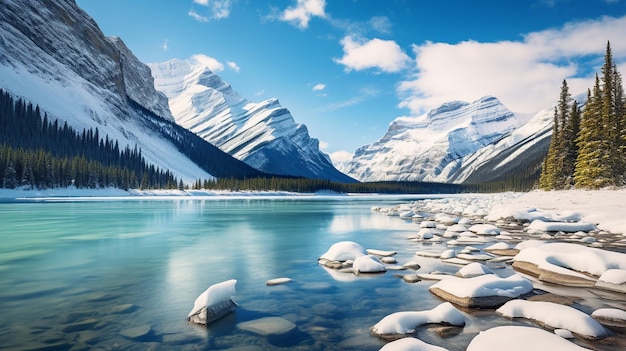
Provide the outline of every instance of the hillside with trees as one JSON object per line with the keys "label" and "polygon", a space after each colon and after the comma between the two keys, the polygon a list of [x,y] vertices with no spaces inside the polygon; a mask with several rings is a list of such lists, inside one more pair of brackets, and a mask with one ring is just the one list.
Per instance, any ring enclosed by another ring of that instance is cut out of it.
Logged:
{"label": "hillside with trees", "polygon": [[587,103],[581,114],[577,101],[572,102],[567,82],[563,81],[559,100],[555,109],[552,139],[544,162],[539,180],[539,187],[543,190],[576,188],[595,189],[605,187],[626,185],[626,178],[624,174],[626,170],[626,102],[621,75],[618,71],[612,57],[610,43],[607,43],[604,64],[601,71],[602,77],[596,75],[593,89],[589,89]]}

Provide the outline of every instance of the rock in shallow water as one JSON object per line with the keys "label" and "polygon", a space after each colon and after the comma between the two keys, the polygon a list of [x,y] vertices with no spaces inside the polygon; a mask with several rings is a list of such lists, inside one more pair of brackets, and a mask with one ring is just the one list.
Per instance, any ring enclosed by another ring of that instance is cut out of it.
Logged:
{"label": "rock in shallow water", "polygon": [[128,339],[134,340],[138,340],[143,338],[147,336],[151,333],[152,329],[151,326],[146,324],[147,325],[142,325],[137,327],[129,328],[121,330],[120,333],[123,336]]}
{"label": "rock in shallow water", "polygon": [[240,329],[264,336],[273,335],[279,335],[287,333],[293,330],[296,326],[295,324],[283,318],[277,317],[266,317],[258,319],[237,324],[237,327]]}

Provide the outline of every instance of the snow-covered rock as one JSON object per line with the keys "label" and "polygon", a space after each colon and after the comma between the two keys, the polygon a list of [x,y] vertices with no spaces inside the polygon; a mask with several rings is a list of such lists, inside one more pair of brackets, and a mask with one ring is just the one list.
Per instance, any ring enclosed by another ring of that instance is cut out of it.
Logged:
{"label": "snow-covered rock", "polygon": [[190,130],[227,153],[257,169],[273,174],[299,176],[345,182],[355,181],[335,169],[328,156],[320,151],[318,140],[310,137],[306,125],[296,123],[289,110],[281,106],[277,99],[271,99],[256,103],[248,101],[235,91],[204,63],[203,56],[199,55],[185,61],[176,59],[161,63],[150,64],[154,78],[156,89],[164,93],[169,99],[169,106],[177,123]]}
{"label": "snow-covered rock", "polygon": [[610,332],[590,316],[583,312],[571,307],[551,302],[519,300],[513,300],[506,303],[495,311],[504,316],[512,318],[524,318],[533,320],[553,329],[566,329],[587,339],[599,339],[610,335]]}
{"label": "snow-covered rock", "polygon": [[505,302],[518,297],[529,292],[533,289],[531,282],[516,274],[506,278],[501,278],[492,274],[488,274],[470,278],[460,278],[456,277],[440,281],[429,288],[432,293],[443,299],[464,307],[475,308],[490,308],[502,305]]}
{"label": "snow-covered rock", "polygon": [[456,273],[456,276],[463,278],[470,278],[487,274],[493,274],[493,271],[486,266],[478,262],[474,262],[463,267]]}
{"label": "snow-covered rock", "polygon": [[499,351],[503,350],[512,351],[545,350],[574,351],[588,351],[589,349],[583,348],[559,336],[544,330],[537,328],[522,326],[499,326],[480,332],[469,344],[466,351]]}
{"label": "snow-covered rock", "polygon": [[465,325],[465,318],[451,303],[445,302],[430,310],[424,311],[412,311],[396,312],[385,317],[373,326],[370,330],[373,334],[382,338],[396,338],[400,335],[414,333],[417,327],[425,324],[434,323],[457,326],[461,327]]}
{"label": "snow-covered rock", "polygon": [[232,299],[236,292],[235,286],[238,281],[234,279],[215,284],[206,289],[194,302],[194,306],[188,315],[188,319],[192,322],[206,325],[234,311],[236,307],[236,305]]}
{"label": "snow-covered rock", "polygon": [[536,277],[541,280],[558,284],[574,286],[594,286],[596,282],[597,277],[602,276],[608,269],[626,269],[626,254],[588,247],[582,245],[567,243],[547,243],[536,246],[523,248],[514,259],[513,268]]}
{"label": "snow-covered rock", "polygon": [[604,288],[605,289],[626,293],[626,269],[608,269],[599,277],[596,283],[596,287]]}
{"label": "snow-covered rock", "polygon": [[426,343],[418,339],[411,337],[408,337],[393,341],[383,346],[379,351],[448,351],[447,349],[437,346]]}
{"label": "snow-covered rock", "polygon": [[341,262],[349,260],[354,260],[359,257],[366,255],[366,251],[363,246],[355,242],[351,241],[343,241],[334,244],[323,254],[319,258],[332,261],[337,261]]}
{"label": "snow-covered rock", "polygon": [[352,267],[355,273],[359,274],[360,273],[381,273],[386,271],[385,265],[376,256],[372,255],[366,255],[358,257],[354,260]]}
{"label": "snow-covered rock", "polygon": [[591,223],[569,222],[546,222],[542,220],[536,219],[530,224],[527,228],[528,233],[556,232],[560,231],[570,233],[574,233],[580,231],[584,232],[588,232],[597,229],[595,225]]}

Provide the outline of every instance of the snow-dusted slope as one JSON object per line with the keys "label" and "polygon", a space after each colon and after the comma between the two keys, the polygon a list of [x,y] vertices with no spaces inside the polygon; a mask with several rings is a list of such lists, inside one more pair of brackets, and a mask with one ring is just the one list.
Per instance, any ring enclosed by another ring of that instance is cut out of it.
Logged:
{"label": "snow-dusted slope", "polygon": [[348,182],[353,180],[335,169],[327,155],[320,151],[318,140],[310,137],[304,124],[296,124],[290,112],[275,99],[271,99],[256,103],[251,102],[241,96],[204,64],[200,55],[185,61],[177,59],[150,65],[157,90],[162,91],[169,99],[169,105],[176,122],[238,159],[256,168],[268,173],[326,179],[335,181]]}
{"label": "snow-dusted slope", "polygon": [[166,136],[159,132],[150,121],[160,117],[165,121],[173,121],[166,97],[155,90],[149,68],[140,62],[118,38],[108,38],[104,36],[94,21],[71,0],[41,1],[19,0],[3,0],[0,6],[0,88],[39,106],[52,117],[64,121],[79,130],[83,128],[98,128],[100,133],[119,140],[120,144],[139,145],[147,161],[170,170],[187,182],[200,178],[211,178],[209,174],[179,152]]}
{"label": "snow-dusted slope", "polygon": [[446,182],[462,165],[460,161],[485,146],[497,141],[523,124],[525,120],[510,111],[495,97],[487,96],[471,103],[456,101],[446,103],[417,118],[407,117],[399,117],[391,123],[385,135],[375,143],[358,148],[352,160],[341,170],[361,181],[439,181]]}

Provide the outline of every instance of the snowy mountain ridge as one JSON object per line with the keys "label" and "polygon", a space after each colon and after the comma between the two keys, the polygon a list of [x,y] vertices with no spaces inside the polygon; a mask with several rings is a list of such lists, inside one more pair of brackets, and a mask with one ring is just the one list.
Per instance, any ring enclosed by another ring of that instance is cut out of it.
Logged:
{"label": "snowy mountain ridge", "polygon": [[471,103],[456,101],[447,102],[418,117],[400,117],[391,122],[385,135],[375,143],[358,148],[352,159],[344,166],[343,171],[361,181],[435,181],[448,182],[461,167],[459,161],[486,146],[498,140],[512,132],[527,121],[527,117],[517,115],[506,108],[496,97],[486,96]]}
{"label": "snowy mountain ridge", "polygon": [[258,103],[250,102],[235,91],[204,63],[202,55],[197,55],[186,61],[176,59],[161,63],[150,64],[155,82],[156,89],[164,93],[169,99],[169,105],[176,122],[236,158],[245,162],[251,166],[268,173],[326,179],[342,182],[353,182],[354,180],[336,170],[328,156],[319,150],[319,143],[317,139],[311,138],[305,125],[296,123],[292,115],[286,108],[282,107],[277,99],[269,99]]}
{"label": "snowy mountain ridge", "polygon": [[121,145],[139,146],[147,162],[172,171],[179,178],[188,181],[212,176],[186,157],[164,136],[152,129],[146,127],[156,115],[166,121],[173,121],[165,95],[155,91],[149,68],[139,61],[119,38],[105,37],[95,22],[71,0],[63,0],[42,3],[24,0],[6,0],[0,8],[0,87],[14,95],[37,105],[51,117],[65,121],[77,130],[85,128],[98,128],[101,134],[118,140]]}

